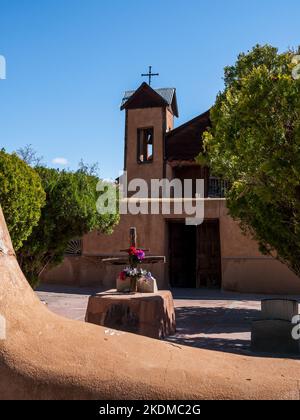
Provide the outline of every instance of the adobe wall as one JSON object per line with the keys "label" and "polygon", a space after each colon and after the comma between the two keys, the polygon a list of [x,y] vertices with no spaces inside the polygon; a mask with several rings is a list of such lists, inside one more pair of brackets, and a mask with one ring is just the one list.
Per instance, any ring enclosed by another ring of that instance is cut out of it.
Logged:
{"label": "adobe wall", "polygon": [[113,331],[86,323],[66,319],[51,312],[40,301],[29,285],[18,265],[1,209],[0,210],[0,314],[6,321],[6,338],[0,341],[0,400],[93,400],[97,401],[114,400],[183,400],[196,401],[209,400],[212,396],[217,400],[260,400],[292,399],[299,400],[299,381],[300,370],[298,361],[274,358],[250,357],[190,348],[127,333]]}
{"label": "adobe wall", "polygon": [[[115,288],[116,278],[123,267],[115,266],[109,266],[102,263],[99,256],[125,256],[120,250],[129,248],[129,231],[131,227],[136,227],[138,235],[138,246],[149,249],[152,255],[164,256],[166,252],[165,245],[165,234],[166,226],[163,217],[159,215],[155,216],[141,215],[138,217],[130,215],[123,215],[119,224],[112,235],[105,235],[97,232],[93,232],[83,238],[83,257],[67,257],[62,265],[46,273],[42,277],[42,282],[50,284],[63,284],[83,287],[88,286],[93,286],[101,288]],[[147,270],[151,271],[158,282],[159,289],[168,289],[168,283],[165,274],[166,266],[162,263],[151,265],[143,265]]]}
{"label": "adobe wall", "polygon": [[[121,268],[108,266],[101,263],[97,255],[103,255],[120,254],[119,250],[128,248],[129,242],[129,229],[133,226],[137,227],[138,237],[138,245],[150,249],[152,255],[168,256],[168,242],[167,221],[178,216],[170,216],[166,217],[160,216],[142,215],[136,216],[124,215],[112,235],[105,235],[94,232],[84,237],[83,242],[83,257],[67,257],[61,266],[45,274],[42,279],[43,282],[69,285],[102,287],[107,289],[115,287],[115,280]],[[255,241],[243,235],[237,223],[232,220],[227,214],[226,201],[219,199],[207,199],[205,203],[205,219],[220,219],[220,230],[222,265],[222,286],[224,290],[245,293],[280,294],[300,294],[300,279],[281,263],[271,258],[261,255]],[[169,288],[168,263],[145,266],[157,278],[160,289]]]}
{"label": "adobe wall", "polygon": [[[157,179],[163,179],[163,166],[162,164],[164,152],[163,146],[164,140],[164,132],[162,128],[164,127],[164,122],[167,118],[165,108],[148,108],[146,109],[136,109],[127,111],[127,146],[126,169],[128,173],[128,181],[137,178],[146,180]],[[146,163],[140,164],[137,163],[137,128],[148,128],[153,126],[154,130],[153,161],[150,165]]]}
{"label": "adobe wall", "polygon": [[246,293],[279,294],[300,294],[300,279],[284,265],[278,261],[270,257],[265,256],[260,253],[257,243],[253,240],[242,233],[238,225],[228,214],[225,200],[220,200],[218,209],[220,221],[221,251],[222,257],[222,284],[224,290]]}
{"label": "adobe wall", "polygon": [[170,110],[168,109],[167,108],[166,118],[167,116],[166,130],[167,132],[173,129],[174,129],[174,116]]}

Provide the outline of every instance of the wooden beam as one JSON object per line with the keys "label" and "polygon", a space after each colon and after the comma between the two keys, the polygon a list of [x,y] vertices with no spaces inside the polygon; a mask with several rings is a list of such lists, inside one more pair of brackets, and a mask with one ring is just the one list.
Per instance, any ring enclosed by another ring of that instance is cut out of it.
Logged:
{"label": "wooden beam", "polygon": [[137,229],[135,227],[131,227],[130,230],[130,245],[131,247],[135,247],[136,249],[137,245]]}

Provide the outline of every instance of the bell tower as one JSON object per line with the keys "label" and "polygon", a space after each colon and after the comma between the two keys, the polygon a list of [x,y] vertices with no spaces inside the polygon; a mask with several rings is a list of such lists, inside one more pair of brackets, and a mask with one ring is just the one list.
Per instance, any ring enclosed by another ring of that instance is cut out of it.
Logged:
{"label": "bell tower", "polygon": [[176,95],[176,89],[172,88],[154,89],[145,82],[135,91],[126,92],[122,102],[121,109],[126,111],[125,136],[124,168],[127,172],[128,182],[136,178],[144,179],[149,185],[152,179],[159,179],[164,178],[165,154],[165,134],[174,128],[174,117],[178,117],[178,109]]}

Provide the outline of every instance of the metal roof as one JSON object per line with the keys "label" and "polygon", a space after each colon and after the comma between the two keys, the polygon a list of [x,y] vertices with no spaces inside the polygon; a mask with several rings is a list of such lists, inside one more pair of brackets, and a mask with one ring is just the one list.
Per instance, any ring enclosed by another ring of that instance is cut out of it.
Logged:
{"label": "metal roof", "polygon": [[[171,106],[173,101],[174,96],[176,92],[176,89],[174,88],[161,88],[157,89],[152,89],[157,93]],[[121,107],[123,107],[130,98],[136,91],[127,91],[124,96],[122,100]]]}
{"label": "metal roof", "polygon": [[203,143],[202,138],[203,134],[211,125],[210,114],[210,110],[180,126],[170,131],[166,135],[166,156],[168,161],[184,160],[187,161],[194,161],[195,159],[203,149]]}

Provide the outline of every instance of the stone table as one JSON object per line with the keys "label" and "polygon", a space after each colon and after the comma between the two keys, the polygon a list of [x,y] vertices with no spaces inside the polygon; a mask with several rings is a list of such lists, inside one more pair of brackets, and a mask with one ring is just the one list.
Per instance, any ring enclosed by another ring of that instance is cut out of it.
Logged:
{"label": "stone table", "polygon": [[170,335],[175,335],[176,329],[175,312],[173,298],[170,291],[160,291],[156,293],[150,294],[133,293],[129,294],[121,294],[114,290],[110,290],[90,297],[86,315],[86,322],[117,330],[124,331],[157,339],[162,339]]}

